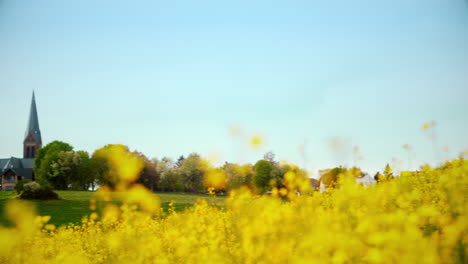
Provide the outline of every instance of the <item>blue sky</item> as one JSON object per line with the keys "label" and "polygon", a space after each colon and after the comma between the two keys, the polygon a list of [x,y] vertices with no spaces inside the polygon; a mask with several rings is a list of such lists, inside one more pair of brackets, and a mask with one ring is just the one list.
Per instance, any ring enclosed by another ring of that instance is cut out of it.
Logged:
{"label": "blue sky", "polygon": [[[194,152],[204,155],[219,154],[222,160],[238,162],[256,162],[267,150],[273,150],[278,158],[292,161],[313,170],[340,165],[357,165],[370,172],[383,168],[385,164],[397,160],[401,169],[413,168],[424,162],[435,164],[442,159],[455,157],[468,146],[468,2],[463,0],[325,1],[118,1],[0,0],[0,89],[2,125],[0,132],[0,157],[21,156],[32,90],[36,91],[39,119],[44,143],[61,140],[90,152],[108,143],[123,143],[152,157],[168,156],[174,158]],[[249,149],[246,138],[258,133],[265,137],[265,146],[258,150]],[[421,129],[423,122],[437,121],[435,129],[436,140],[430,140]],[[232,125],[240,127],[243,137],[232,137],[227,130]],[[403,144],[412,145],[411,165]],[[305,144],[305,158],[297,148]],[[358,145],[360,160],[352,151]],[[441,151],[447,145],[449,152]]]}

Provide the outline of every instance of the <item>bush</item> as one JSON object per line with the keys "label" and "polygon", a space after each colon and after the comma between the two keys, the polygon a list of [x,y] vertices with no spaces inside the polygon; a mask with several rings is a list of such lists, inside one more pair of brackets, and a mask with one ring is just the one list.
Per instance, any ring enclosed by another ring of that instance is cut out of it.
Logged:
{"label": "bush", "polygon": [[21,180],[16,183],[15,189],[19,195],[20,193],[21,195],[21,193],[24,189],[24,185],[30,182],[30,181],[26,179],[22,179],[24,180]]}
{"label": "bush", "polygon": [[30,199],[50,200],[59,199],[58,195],[49,187],[45,186],[41,186],[39,183],[32,181],[34,182],[30,182],[23,185],[23,191],[20,196],[20,199],[25,199],[32,200]]}

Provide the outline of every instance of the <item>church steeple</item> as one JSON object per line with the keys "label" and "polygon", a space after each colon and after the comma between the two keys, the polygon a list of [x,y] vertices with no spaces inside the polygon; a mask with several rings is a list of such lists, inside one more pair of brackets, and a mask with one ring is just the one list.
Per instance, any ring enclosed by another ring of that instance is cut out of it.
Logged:
{"label": "church steeple", "polygon": [[24,151],[23,158],[34,158],[37,150],[42,146],[42,142],[41,133],[39,128],[39,124],[37,111],[34,90],[33,92],[29,118],[28,125],[23,145],[24,145]]}

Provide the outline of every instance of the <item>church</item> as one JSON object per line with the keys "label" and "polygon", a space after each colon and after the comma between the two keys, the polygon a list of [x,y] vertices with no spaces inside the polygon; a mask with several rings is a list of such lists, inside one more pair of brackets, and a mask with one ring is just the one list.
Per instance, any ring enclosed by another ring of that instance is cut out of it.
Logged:
{"label": "church", "polygon": [[23,143],[23,158],[12,157],[4,159],[0,159],[1,191],[14,190],[17,181],[24,179],[34,180],[34,173],[33,171],[34,161],[37,151],[42,145],[42,140],[40,131],[37,111],[34,92],[33,92],[30,111],[29,119],[26,134]]}

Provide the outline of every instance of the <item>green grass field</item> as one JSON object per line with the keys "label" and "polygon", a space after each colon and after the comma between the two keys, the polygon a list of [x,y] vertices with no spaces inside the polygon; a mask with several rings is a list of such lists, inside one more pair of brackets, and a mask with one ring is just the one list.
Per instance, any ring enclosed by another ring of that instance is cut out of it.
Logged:
{"label": "green grass field", "polygon": [[[89,215],[92,211],[89,207],[89,201],[95,197],[95,192],[79,191],[57,191],[61,200],[46,201],[34,200],[29,202],[35,204],[38,215],[50,215],[51,217],[50,223],[58,226],[70,223],[80,223],[83,216]],[[223,206],[225,197],[182,193],[155,193],[160,197],[162,206],[165,212],[168,212],[170,202],[172,201],[176,202],[174,206],[176,211],[181,211],[189,207],[193,206],[198,199],[205,199],[210,205],[217,206]],[[16,199],[16,192],[10,191],[2,191],[0,194],[0,226],[12,226],[12,224],[5,215],[5,204],[11,199]],[[96,203],[97,207],[97,211],[100,212],[104,205],[104,202],[98,202]],[[114,199],[118,202],[118,197]]]}

